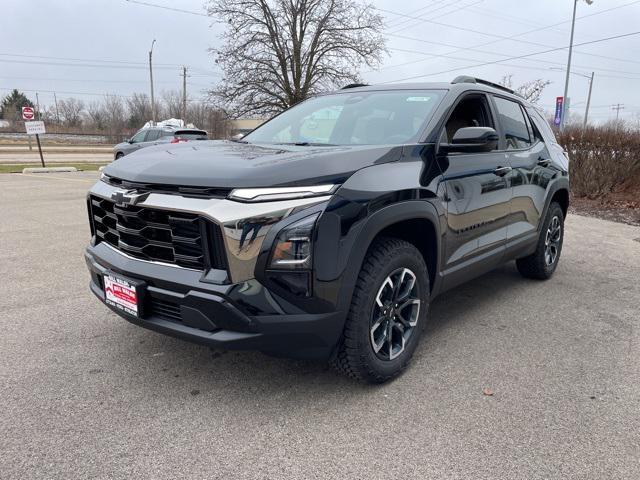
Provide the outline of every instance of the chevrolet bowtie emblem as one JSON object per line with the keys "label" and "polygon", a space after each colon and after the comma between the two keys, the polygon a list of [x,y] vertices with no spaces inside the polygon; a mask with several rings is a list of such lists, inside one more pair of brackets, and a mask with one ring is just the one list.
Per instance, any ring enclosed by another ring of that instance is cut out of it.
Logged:
{"label": "chevrolet bowtie emblem", "polygon": [[138,193],[137,191],[133,190],[127,191],[117,191],[111,194],[111,199],[119,206],[132,206],[137,204],[145,200],[148,196],[149,192]]}

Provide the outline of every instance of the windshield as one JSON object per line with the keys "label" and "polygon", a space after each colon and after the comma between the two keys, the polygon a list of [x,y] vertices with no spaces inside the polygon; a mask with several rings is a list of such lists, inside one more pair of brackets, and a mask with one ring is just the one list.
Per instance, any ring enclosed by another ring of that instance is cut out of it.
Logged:
{"label": "windshield", "polygon": [[394,91],[381,91],[342,93],[317,97],[298,104],[258,128],[241,140],[253,143],[317,145],[367,145],[402,144],[412,140],[429,119],[439,102],[446,92],[442,90],[398,90]]}

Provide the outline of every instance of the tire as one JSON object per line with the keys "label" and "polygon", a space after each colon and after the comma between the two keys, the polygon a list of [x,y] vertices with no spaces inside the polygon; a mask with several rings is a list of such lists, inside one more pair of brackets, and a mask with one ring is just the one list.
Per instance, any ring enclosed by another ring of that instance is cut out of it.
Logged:
{"label": "tire", "polygon": [[[342,338],[333,361],[337,370],[356,380],[368,383],[383,383],[400,375],[408,365],[417,345],[426,321],[429,302],[429,277],[427,267],[421,254],[415,246],[400,239],[383,237],[375,240],[369,249],[358,277]],[[387,334],[391,325],[391,337]]]}
{"label": "tire", "polygon": [[516,266],[521,275],[527,278],[543,280],[550,279],[557,267],[560,257],[564,235],[564,215],[561,206],[554,201],[550,206],[541,229],[535,252],[527,257],[521,258],[516,260]]}
{"label": "tire", "polygon": [[123,157],[125,153],[119,152],[115,155],[115,160],[117,160]]}

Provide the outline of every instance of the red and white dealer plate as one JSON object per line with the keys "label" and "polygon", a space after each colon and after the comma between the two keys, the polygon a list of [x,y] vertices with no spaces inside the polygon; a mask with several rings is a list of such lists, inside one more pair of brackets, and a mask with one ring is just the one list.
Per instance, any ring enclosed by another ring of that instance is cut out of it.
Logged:
{"label": "red and white dealer plate", "polygon": [[105,300],[107,304],[119,309],[131,315],[138,316],[139,309],[138,306],[138,296],[136,286],[130,282],[124,279],[110,274],[104,275],[104,282]]}

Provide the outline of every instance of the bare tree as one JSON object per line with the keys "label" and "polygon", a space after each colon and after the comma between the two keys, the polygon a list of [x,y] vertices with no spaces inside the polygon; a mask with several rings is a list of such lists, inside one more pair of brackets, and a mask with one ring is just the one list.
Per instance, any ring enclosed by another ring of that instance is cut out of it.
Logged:
{"label": "bare tree", "polygon": [[299,102],[318,92],[358,81],[357,69],[362,65],[377,66],[386,50],[384,38],[381,34],[384,21],[371,4],[348,0],[208,0],[208,14],[217,21],[227,25],[222,48],[209,50],[215,55],[215,61],[225,73],[219,87],[211,93],[235,116],[254,114],[273,114]]}
{"label": "bare tree", "polygon": [[106,119],[107,115],[103,103],[99,101],[93,101],[88,104],[86,111],[87,124],[97,131],[103,131],[106,127]]}
{"label": "bare tree", "polygon": [[152,118],[152,112],[150,98],[146,93],[133,93],[127,100],[129,115],[128,121],[129,127],[138,128],[142,127],[146,122]]}
{"label": "bare tree", "polygon": [[72,97],[67,99],[62,99],[58,101],[58,110],[63,121],[68,127],[78,127],[81,123],[82,117],[82,113],[84,109],[84,102],[81,100]]}
{"label": "bare tree", "polygon": [[206,129],[209,134],[209,137],[214,139],[225,138],[228,136],[229,132],[227,115],[213,104],[202,102],[191,102],[188,106],[187,118],[198,128]]}
{"label": "bare tree", "polygon": [[505,75],[499,83],[508,88],[512,88],[517,93],[531,103],[537,103],[546,87],[552,83],[548,80],[538,79],[527,82],[517,87],[513,88],[513,75]]}
{"label": "bare tree", "polygon": [[107,94],[104,99],[105,123],[107,128],[112,135],[120,134],[124,130],[126,121],[126,112],[124,103],[121,97]]}
{"label": "bare tree", "polygon": [[175,90],[171,90],[167,91],[163,91],[161,95],[163,104],[161,110],[162,114],[161,116],[167,119],[170,118],[175,118],[180,119],[182,115],[182,95]]}

